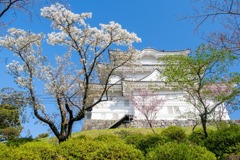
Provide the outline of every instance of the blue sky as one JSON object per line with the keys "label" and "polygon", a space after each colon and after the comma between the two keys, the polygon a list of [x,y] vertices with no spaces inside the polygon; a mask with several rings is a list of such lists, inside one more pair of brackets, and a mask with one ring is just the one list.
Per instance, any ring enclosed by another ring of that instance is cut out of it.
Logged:
{"label": "blue sky", "polygon": [[[69,9],[76,13],[92,12],[93,16],[88,22],[93,26],[97,26],[101,23],[106,23],[113,21],[120,23],[122,27],[131,32],[135,32],[142,40],[142,43],[136,44],[135,47],[140,50],[147,48],[154,48],[158,50],[183,50],[189,48],[193,50],[199,45],[204,42],[201,38],[200,32],[198,33],[194,32],[194,25],[187,20],[179,20],[179,18],[185,15],[189,15],[192,13],[191,0],[117,0],[69,0]],[[40,17],[33,17],[33,22],[29,22],[25,16],[17,13],[17,18],[11,25],[11,27],[20,28],[38,33],[42,32],[46,34],[51,32],[50,21],[47,20]],[[10,60],[12,57],[4,50],[0,51],[0,67],[1,71],[0,88],[12,86],[15,86],[12,78],[6,74],[4,61],[7,56]],[[41,133],[46,132],[47,127],[40,124],[33,124],[38,121],[35,119],[24,125],[24,130],[22,136],[27,135],[28,130],[33,137]],[[56,53],[62,51],[55,48],[44,47],[44,50],[48,56],[53,57]],[[202,30],[208,31],[214,29],[212,23],[204,25]],[[239,117],[237,113],[231,115],[231,118],[238,119]],[[40,8],[36,8],[37,15],[40,13]],[[3,18],[8,19],[12,15],[7,15]],[[74,131],[78,131],[80,127],[75,127]],[[79,126],[80,124],[75,125]]]}

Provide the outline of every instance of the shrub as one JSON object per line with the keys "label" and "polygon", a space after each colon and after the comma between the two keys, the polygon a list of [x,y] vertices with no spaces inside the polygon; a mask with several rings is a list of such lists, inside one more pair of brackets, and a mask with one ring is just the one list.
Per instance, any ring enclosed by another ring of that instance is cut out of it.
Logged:
{"label": "shrub", "polygon": [[57,152],[60,158],[72,160],[74,159],[89,160],[91,159],[92,155],[95,151],[104,147],[105,147],[105,143],[88,139],[80,138],[73,138],[66,141],[67,142],[62,142],[57,148]]}
{"label": "shrub", "polygon": [[139,134],[133,134],[131,135],[124,138],[124,139],[127,144],[130,144],[138,148],[142,148],[140,146],[143,142],[145,138],[145,135]]}
{"label": "shrub", "polygon": [[217,130],[210,134],[204,142],[205,147],[212,152],[215,153],[218,158],[223,159],[224,154],[229,154],[239,152],[240,148],[238,144],[240,143],[240,128],[237,124],[233,124],[233,123],[231,124],[222,126]]}
{"label": "shrub", "polygon": [[[204,144],[203,145],[205,138],[205,137],[203,133],[203,130],[201,129],[196,129],[195,131],[191,133],[188,137],[188,140],[198,145],[199,145],[203,146]],[[212,131],[208,132],[210,131],[207,132],[209,133]]]}
{"label": "shrub", "polygon": [[143,135],[141,134],[133,134],[130,136],[128,136],[125,140],[127,144],[131,144],[132,145],[136,148],[140,150],[145,154],[147,153],[148,149],[154,147],[159,144],[163,144],[167,142],[167,139],[164,137],[160,135],[156,134]]}
{"label": "shrub", "polygon": [[194,145],[183,143],[170,142],[163,145],[159,145],[156,147],[151,149],[146,156],[146,159],[151,160],[175,160],[181,160],[179,159],[186,160],[215,160],[216,158],[214,154],[209,151],[205,148],[195,145]]}
{"label": "shrub", "polygon": [[9,160],[14,159],[13,156],[14,148],[11,148],[2,143],[0,143],[0,159],[3,160]]}
{"label": "shrub", "polygon": [[239,160],[240,158],[240,154],[238,153],[239,154],[234,154],[224,155],[224,159],[227,160]]}
{"label": "shrub", "polygon": [[133,132],[124,130],[121,130],[114,133],[115,134],[121,138],[125,138],[133,134]]}
{"label": "shrub", "polygon": [[167,128],[162,131],[161,135],[165,136],[170,140],[172,141],[183,142],[186,138],[187,137],[185,132],[181,127],[175,126],[171,126]]}
{"label": "shrub", "polygon": [[138,150],[130,146],[123,143],[118,143],[122,141],[119,138],[117,141],[113,141],[113,139],[111,138],[107,139],[107,134],[106,136],[102,135],[104,136],[100,136],[94,140],[89,140],[76,138],[70,139],[65,142],[61,143],[58,147],[57,151],[59,155],[58,159],[59,158],[72,160],[74,159],[89,160],[96,159],[94,160],[101,159],[143,159],[143,155],[142,155],[141,151]]}
{"label": "shrub", "polygon": [[121,143],[114,143],[113,141],[109,142],[106,141],[107,145],[106,145],[100,149],[99,149],[94,153],[93,154],[92,159],[97,160],[118,160],[116,159],[123,160],[140,160],[144,159],[144,157],[140,150],[138,150],[129,145]]}
{"label": "shrub", "polygon": [[35,140],[31,137],[26,137],[28,138],[18,138],[7,141],[6,145],[7,143],[7,146],[15,147],[19,147],[19,146],[28,142],[31,142]]}
{"label": "shrub", "polygon": [[15,160],[21,159],[22,160],[45,160],[56,159],[57,157],[55,146],[45,142],[29,142],[15,149],[14,156]]}
{"label": "shrub", "polygon": [[125,143],[124,142],[124,141],[117,136],[112,134],[103,134],[105,135],[100,135],[93,140],[108,142]]}
{"label": "shrub", "polygon": [[49,136],[49,134],[47,133],[41,133],[43,134],[39,134],[36,138],[36,139],[45,138]]}

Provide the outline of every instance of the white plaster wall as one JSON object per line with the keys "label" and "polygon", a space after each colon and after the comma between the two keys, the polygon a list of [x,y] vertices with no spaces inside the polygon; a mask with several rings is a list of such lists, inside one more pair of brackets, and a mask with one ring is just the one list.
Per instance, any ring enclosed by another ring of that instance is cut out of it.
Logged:
{"label": "white plaster wall", "polygon": [[110,83],[115,83],[120,84],[122,82],[120,80],[122,79],[118,76],[114,75],[112,75],[109,80]]}
{"label": "white plaster wall", "polygon": [[160,79],[160,72],[157,70],[155,70],[155,71],[151,73],[151,74],[146,77],[141,80],[143,81],[159,81]]}
{"label": "white plaster wall", "polygon": [[[109,95],[114,99],[104,102],[100,103],[93,108],[92,113],[91,119],[102,120],[118,120],[126,114],[132,114],[137,119],[146,119],[136,108],[132,107],[131,102],[128,106],[124,105],[124,100],[128,100],[122,97],[122,91],[117,91],[111,92],[110,90]],[[159,93],[159,97],[161,97],[166,100],[166,101],[161,108],[157,114],[156,120],[169,120],[180,119],[180,115],[190,111],[197,112],[195,108],[190,104],[187,103],[182,100],[183,93],[165,92],[163,93]],[[139,72],[131,71],[125,71],[123,68],[122,74],[124,74],[125,80],[133,80],[137,81],[141,79],[144,81],[157,81],[160,74],[157,70]],[[159,52],[152,49],[145,49],[140,61],[143,64],[160,64],[157,59],[160,54],[162,55],[167,54],[164,52]],[[111,76],[110,79],[111,83],[116,83],[121,78],[117,76]],[[224,119],[228,120],[229,117],[225,108],[225,115]],[[180,54],[180,52],[168,52],[168,54]],[[189,50],[184,51],[184,53],[189,53]],[[154,54],[159,54],[158,57]],[[179,113],[178,111],[179,108]]]}
{"label": "white plaster wall", "polygon": [[[172,99],[174,100],[166,100],[162,105],[158,107],[159,109],[158,113],[156,115],[156,120],[167,120],[182,119],[186,119],[182,117],[181,114],[183,114],[189,111],[189,107],[190,108],[194,109],[193,108],[191,105],[177,99]],[[141,113],[135,108],[135,115],[134,115],[137,120],[141,120],[145,119],[144,115]],[[163,96],[166,97],[168,96]]]}
{"label": "white plaster wall", "polygon": [[109,101],[102,102],[97,105],[93,108],[92,113],[91,119],[106,120],[117,120],[124,116],[124,115],[128,114],[132,115],[133,113],[133,109],[131,105],[126,106],[125,104],[124,106],[124,100],[128,100],[121,97],[117,97],[119,98],[113,98],[113,100]]}
{"label": "white plaster wall", "polygon": [[[129,106],[124,105],[124,101],[128,100],[122,97],[115,97],[110,101],[102,102],[93,108],[92,113],[92,118],[90,119],[103,120],[117,120],[127,114],[134,115],[135,120],[145,120],[144,114],[140,113],[129,101]],[[184,100],[177,99],[177,97],[181,97],[180,93],[178,94],[172,94],[172,95],[168,93],[168,94],[159,95],[159,97],[161,97],[166,100],[160,108],[159,111],[156,116],[156,120],[168,120],[181,119],[183,120],[188,119],[185,114],[188,112],[194,112],[197,116],[197,110],[190,104],[183,101]],[[223,120],[228,120],[230,119],[228,115],[226,109],[225,111],[225,115],[223,116]],[[188,117],[191,118],[193,117]]]}
{"label": "white plaster wall", "polygon": [[143,58],[139,61],[143,64],[159,64],[158,60],[154,57],[152,56],[146,56],[142,57]]}

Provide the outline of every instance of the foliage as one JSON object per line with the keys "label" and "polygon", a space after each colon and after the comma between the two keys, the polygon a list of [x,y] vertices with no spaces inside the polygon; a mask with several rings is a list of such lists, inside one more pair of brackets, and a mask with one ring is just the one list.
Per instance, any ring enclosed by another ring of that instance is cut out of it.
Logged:
{"label": "foliage", "polygon": [[90,140],[81,139],[73,138],[74,139],[70,139],[65,142],[61,143],[57,148],[57,151],[59,155],[63,158],[68,159],[80,159],[84,160],[91,159],[92,155],[96,150],[100,149],[105,146],[104,145],[102,142]]}
{"label": "foliage", "polygon": [[6,145],[10,147],[19,147],[19,146],[29,142],[31,142],[35,140],[31,137],[26,137],[28,138],[18,138],[12,139],[6,142]]}
{"label": "foliage", "polygon": [[[0,142],[0,158],[12,160],[23,159],[73,159],[127,159],[167,159],[175,160],[182,159],[186,160],[197,159],[205,159],[209,160],[216,159],[214,152],[218,159],[236,159],[239,157],[240,149],[239,137],[240,133],[240,127],[235,124],[229,123],[231,124],[221,124],[219,129],[209,132],[209,135],[207,139],[203,137],[194,137],[200,134],[191,134],[189,137],[190,142],[185,141],[183,142],[175,141],[177,133],[181,133],[180,138],[182,134],[182,128],[169,127],[169,129],[163,129],[163,134],[148,134],[146,135],[134,133],[134,130],[131,130],[131,133],[124,137],[115,134],[116,131],[107,133],[106,131],[98,136],[91,139],[87,134],[68,139],[68,140],[60,144],[36,141],[32,142],[26,140],[27,139],[17,139],[23,143],[11,140],[5,144]],[[123,132],[123,129],[119,130]],[[191,143],[196,142],[198,143]]]}
{"label": "foliage", "polygon": [[43,134],[39,134],[36,138],[36,139],[45,138],[49,136],[49,134],[47,133],[41,133]]}
{"label": "foliage", "polygon": [[161,159],[168,160],[180,160],[178,159],[190,160],[194,159],[195,160],[215,160],[216,158],[213,153],[210,152],[205,148],[191,144],[183,143],[170,142],[163,145],[159,145],[147,153],[146,159],[151,160],[157,160]]}
{"label": "foliage", "polygon": [[150,134],[146,135],[138,134],[133,134],[129,136],[124,139],[126,143],[131,145],[136,146],[134,147],[140,150],[145,154],[147,153],[149,149],[154,147],[158,145],[159,144],[163,144],[167,142],[168,141],[167,138],[164,137],[158,134],[153,134],[155,135]]}
{"label": "foliage", "polygon": [[111,142],[119,143],[123,143],[125,142],[116,135],[110,134],[106,134],[104,135],[100,135],[93,140],[97,140],[96,141]]}
{"label": "foliage", "polygon": [[21,128],[21,125],[19,115],[18,108],[14,106],[7,104],[1,104],[0,107],[0,129],[2,129],[10,127]]}
{"label": "foliage", "polygon": [[31,142],[24,144],[19,147],[15,149],[13,156],[14,156],[14,159],[19,159],[34,160],[51,159],[56,159],[57,155],[55,146],[52,145],[48,143],[42,142]]}
{"label": "foliage", "polygon": [[[197,129],[189,135],[188,136],[188,140],[198,145],[203,146],[204,146],[204,142],[205,138],[204,133],[202,129]],[[209,134],[209,129],[208,132]]]}
{"label": "foliage", "polygon": [[[14,109],[15,113],[11,113],[14,114],[11,116],[16,116],[17,119],[17,113],[19,118],[20,116],[21,118],[21,123],[23,123],[28,120],[26,119],[28,118],[24,113],[26,106],[28,106],[28,98],[29,98],[26,92],[20,91],[10,87],[5,87],[7,88],[2,88],[0,92],[0,99],[1,105],[5,105],[10,107],[9,110],[10,108],[13,112]],[[19,128],[21,128],[21,126],[16,127]],[[19,121],[18,123],[20,123]],[[12,125],[11,127],[13,127]]]}
{"label": "foliage", "polygon": [[98,150],[93,154],[92,159],[101,160],[105,159],[106,160],[113,160],[118,159],[125,160],[134,159],[143,160],[144,158],[144,157],[141,151],[136,149],[129,145],[118,143],[116,143],[112,141],[108,142],[106,142],[107,144],[107,146],[102,148]]}
{"label": "foliage", "polygon": [[[114,134],[118,135],[118,136],[123,138],[133,134],[141,134],[145,135],[153,133],[152,132],[150,128],[114,128],[116,129],[112,129],[108,130],[110,129],[96,130],[88,130],[82,131],[78,133],[74,133],[73,136],[77,136],[84,135],[94,138],[100,135],[109,134]],[[163,128],[155,128],[156,132],[159,133],[161,132]],[[189,132],[191,129],[192,128],[188,128]],[[121,132],[123,132],[123,134],[121,137]],[[126,136],[124,136],[124,134],[126,131]],[[118,134],[120,131],[120,135]]]}
{"label": "foliage", "polygon": [[[25,31],[20,29],[12,28],[8,30],[8,35],[0,38],[0,46],[12,51],[19,59],[13,61],[7,65],[9,73],[13,76],[16,83],[21,87],[26,90],[29,96],[29,103],[33,108],[33,113],[39,120],[48,125],[60,142],[65,141],[72,133],[72,128],[74,123],[83,119],[87,111],[91,110],[95,105],[101,102],[108,91],[114,84],[109,85],[109,79],[116,69],[126,64],[130,65],[138,53],[133,47],[133,43],[142,41],[135,33],[131,33],[124,29],[120,24],[113,22],[106,24],[100,24],[99,28],[90,26],[85,19],[91,18],[92,14],[90,13],[75,14],[69,10],[63,5],[58,3],[41,9],[41,15],[52,22],[52,27],[53,31],[45,36],[42,34],[36,34],[29,31]],[[67,53],[56,56],[56,65],[49,62],[47,56],[42,53],[42,42],[46,42],[51,46],[59,45],[67,48]],[[49,106],[45,106],[37,95],[36,85],[40,83],[44,86],[44,91],[55,101],[58,108],[57,112],[50,115],[48,113]],[[70,61],[74,55],[79,57],[79,64],[77,65]],[[99,86],[100,80],[98,76],[100,71],[104,79]],[[120,46],[121,50],[114,47]]]}
{"label": "foliage", "polygon": [[[12,139],[18,137],[22,129],[22,125],[21,122],[24,122],[26,118],[26,117],[23,113],[24,108],[27,104],[27,99],[24,92],[14,90],[13,88],[2,88],[0,92],[0,132],[1,136],[9,140],[10,139]],[[21,115],[21,119],[20,121],[20,117]]]}
{"label": "foliage", "polygon": [[[183,100],[193,105],[197,112],[196,114],[199,116],[204,133],[205,137],[209,136],[208,135],[206,125],[208,119],[212,116],[211,114],[218,110],[219,107],[227,101],[232,101],[239,95],[240,91],[239,85],[240,81],[240,77],[238,73],[230,72],[229,67],[233,64],[237,57],[231,54],[229,50],[218,50],[211,46],[202,45],[190,56],[183,55],[165,56],[159,59],[167,66],[162,70],[162,74],[160,78],[164,78],[166,85],[172,87],[176,90],[184,91],[186,93]],[[194,113],[194,110],[188,111]]]}
{"label": "foliage", "polygon": [[161,135],[165,136],[172,141],[182,142],[185,141],[186,137],[187,137],[185,131],[184,132],[183,128],[176,126],[171,126],[167,128],[162,131]]}
{"label": "foliage", "polygon": [[5,145],[7,144],[0,143],[0,158],[3,160],[11,159],[9,158],[12,157],[13,153],[13,151],[12,153],[13,148],[10,148]]}
{"label": "foliage", "polygon": [[56,159],[56,147],[51,144],[43,142],[29,142],[27,143],[17,147],[11,146],[8,147],[7,145],[0,143],[0,158],[4,160],[6,159],[7,160],[33,160],[52,159]]}
{"label": "foliage", "polygon": [[11,139],[15,137],[19,136],[20,132],[22,128],[20,120],[19,110],[20,109],[15,106],[8,104],[0,104],[0,131],[3,136],[8,139]]}
{"label": "foliage", "polygon": [[239,160],[240,158],[240,154],[239,153],[237,154],[231,154],[225,155],[223,159],[226,160]]}
{"label": "foliage", "polygon": [[11,140],[19,136],[20,134],[20,133],[19,129],[11,127],[7,127],[9,128],[5,128],[1,130],[2,134],[7,140]]}
{"label": "foliage", "polygon": [[131,135],[132,133],[133,135],[133,132],[125,130],[119,130],[121,131],[117,131],[113,133],[115,134],[121,138],[125,138]]}
{"label": "foliage", "polygon": [[240,132],[240,128],[237,124],[231,123],[228,125],[223,125],[217,130],[210,134],[209,136],[204,142],[205,147],[212,152],[216,154],[217,157],[223,158],[224,156],[224,154],[236,153],[240,152],[240,146],[239,148],[240,140],[240,136],[239,138]]}
{"label": "foliage", "polygon": [[15,90],[16,89],[9,87],[5,87],[7,88],[2,88],[0,92],[0,100],[2,105],[9,105],[14,106],[14,107],[19,109],[19,111],[22,111],[23,107],[27,106],[27,102],[28,96],[27,98],[26,92]]}
{"label": "foliage", "polygon": [[62,143],[58,146],[58,154],[62,157],[60,158],[73,159],[83,159],[81,160],[90,159],[143,159],[142,153],[134,148],[123,143],[117,143],[112,140],[108,141],[109,140],[105,139],[107,136],[104,138],[100,138],[96,141],[88,139],[89,140],[74,138]]}

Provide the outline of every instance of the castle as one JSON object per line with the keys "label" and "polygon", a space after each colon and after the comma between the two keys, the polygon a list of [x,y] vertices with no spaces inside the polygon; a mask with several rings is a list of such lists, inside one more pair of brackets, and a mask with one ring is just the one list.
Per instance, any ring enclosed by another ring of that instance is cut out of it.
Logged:
{"label": "castle", "polygon": [[[188,125],[193,125],[194,122],[190,121],[191,117],[186,117],[186,113],[192,112],[195,113],[197,112],[195,108],[190,104],[183,100],[184,93],[165,86],[163,80],[159,79],[160,71],[164,64],[158,60],[161,56],[170,55],[183,55],[187,56],[190,52],[190,49],[178,51],[160,51],[153,49],[144,49],[138,56],[139,61],[142,65],[137,65],[134,67],[123,66],[118,68],[115,72],[115,75],[110,76],[110,83],[117,83],[112,86],[108,93],[110,100],[102,102],[95,106],[93,108],[88,114],[88,117],[84,125],[83,129],[94,129],[113,128],[117,127],[122,124],[131,122],[133,127],[147,127],[144,121],[144,117],[131,103],[127,97],[128,93],[133,93],[136,89],[145,89],[150,87],[153,89],[157,89],[157,95],[165,100],[164,104],[161,107],[156,115],[156,119],[155,127],[159,127],[169,125],[179,125],[183,126]],[[222,119],[226,120],[230,119],[225,108]]]}

